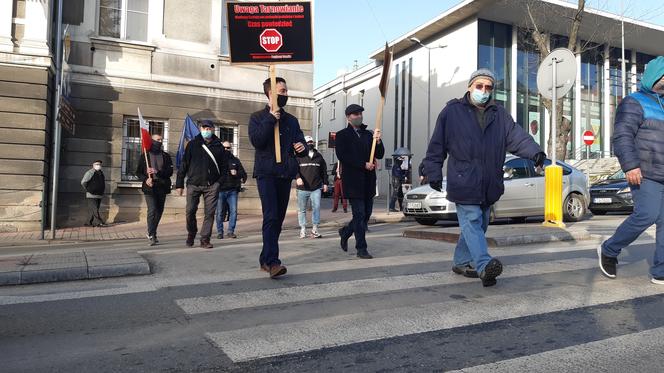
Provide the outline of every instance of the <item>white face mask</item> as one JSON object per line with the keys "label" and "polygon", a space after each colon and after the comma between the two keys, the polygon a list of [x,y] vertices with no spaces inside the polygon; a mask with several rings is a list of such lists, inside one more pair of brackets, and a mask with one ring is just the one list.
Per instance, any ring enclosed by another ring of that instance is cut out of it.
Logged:
{"label": "white face mask", "polygon": [[102,168],[102,166],[98,164],[94,164],[96,165],[93,165],[93,167],[96,171],[100,171]]}

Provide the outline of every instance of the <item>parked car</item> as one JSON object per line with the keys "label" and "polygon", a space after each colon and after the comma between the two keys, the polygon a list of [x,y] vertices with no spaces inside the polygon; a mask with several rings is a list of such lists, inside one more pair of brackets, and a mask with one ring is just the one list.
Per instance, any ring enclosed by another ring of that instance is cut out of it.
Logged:
{"label": "parked car", "polygon": [[[531,160],[508,155],[504,165],[504,176],[505,192],[498,202],[492,206],[491,219],[508,217],[524,221],[527,216],[542,216],[544,212],[544,170],[536,170]],[[439,220],[456,220],[456,205],[446,199],[446,181],[443,180],[442,192],[438,192],[426,185],[413,189],[404,196],[404,215],[414,217],[418,223],[425,225],[433,225]],[[557,164],[563,167],[563,216],[565,221],[580,221],[587,214],[590,197],[587,185],[587,178],[582,172],[563,162],[558,161]],[[545,160],[545,167],[551,164],[551,160]]]}
{"label": "parked car", "polygon": [[622,212],[631,213],[633,210],[633,203],[631,191],[623,171],[618,171],[606,179],[593,184],[590,189],[590,193],[591,199],[589,207],[590,211],[595,215],[603,215],[609,212]]}

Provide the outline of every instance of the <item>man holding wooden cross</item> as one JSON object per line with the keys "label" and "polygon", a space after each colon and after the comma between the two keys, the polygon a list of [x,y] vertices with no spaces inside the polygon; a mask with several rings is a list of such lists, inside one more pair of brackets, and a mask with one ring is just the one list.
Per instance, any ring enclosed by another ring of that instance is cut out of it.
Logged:
{"label": "man holding wooden cross", "polygon": [[[362,113],[365,108],[356,104],[351,104],[345,110],[348,126],[336,134],[336,154],[341,164],[343,171],[342,181],[344,193],[350,202],[352,210],[352,220],[339,230],[341,249],[348,251],[348,240],[354,233],[356,242],[357,257],[364,259],[372,259],[367,249],[367,243],[365,238],[366,228],[366,222],[372,213],[373,201],[376,190],[376,159],[382,159],[384,155],[384,147],[381,140],[381,130],[377,128],[374,132],[369,131],[363,121]],[[375,140],[375,157],[371,157],[372,144]]]}
{"label": "man holding wooden cross", "polygon": [[253,175],[256,180],[263,213],[262,233],[263,237],[263,245],[259,260],[261,270],[268,272],[272,279],[283,275],[288,271],[279,259],[279,239],[289,200],[291,184],[297,174],[299,167],[295,156],[302,156],[306,154],[305,140],[297,118],[283,109],[288,99],[288,90],[284,78],[276,77],[274,86],[270,79],[264,80],[263,89],[270,103],[263,109],[252,114],[249,123],[249,139],[255,149],[255,159]]}

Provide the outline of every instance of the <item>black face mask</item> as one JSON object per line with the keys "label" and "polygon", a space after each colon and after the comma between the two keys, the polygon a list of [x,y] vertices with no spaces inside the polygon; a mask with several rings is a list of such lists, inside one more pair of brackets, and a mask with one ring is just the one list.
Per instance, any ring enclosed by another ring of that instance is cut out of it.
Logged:
{"label": "black face mask", "polygon": [[277,99],[277,103],[278,107],[282,108],[285,106],[286,106],[288,100],[288,96],[284,95],[278,95]]}
{"label": "black face mask", "polygon": [[161,151],[162,149],[162,143],[160,142],[153,141],[151,147],[151,151],[157,153]]}
{"label": "black face mask", "polygon": [[315,149],[314,144],[307,144],[309,150],[313,150]]}

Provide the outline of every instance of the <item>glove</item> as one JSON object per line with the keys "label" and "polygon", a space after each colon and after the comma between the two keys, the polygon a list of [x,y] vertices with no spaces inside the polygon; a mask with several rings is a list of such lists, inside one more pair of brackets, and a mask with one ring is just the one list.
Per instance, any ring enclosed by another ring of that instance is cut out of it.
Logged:
{"label": "glove", "polygon": [[547,157],[547,156],[544,152],[540,152],[536,154],[532,159],[534,161],[534,165],[537,169],[537,167],[542,167],[544,166],[544,162]]}
{"label": "glove", "polygon": [[429,184],[431,188],[439,192],[443,191],[442,190],[442,181],[438,180],[440,181],[431,181]]}

